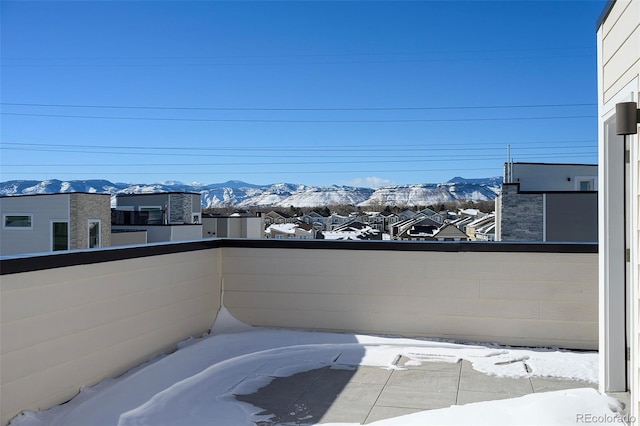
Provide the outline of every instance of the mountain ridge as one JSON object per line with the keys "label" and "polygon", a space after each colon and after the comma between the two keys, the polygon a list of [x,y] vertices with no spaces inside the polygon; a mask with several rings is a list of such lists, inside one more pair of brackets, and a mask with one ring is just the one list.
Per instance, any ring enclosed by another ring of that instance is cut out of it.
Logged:
{"label": "mountain ridge", "polygon": [[366,207],[376,205],[417,206],[459,200],[484,201],[494,199],[499,192],[502,181],[501,177],[470,179],[456,177],[447,182],[398,185],[390,185],[377,188],[370,188],[341,185],[317,186],[289,183],[278,183],[263,185],[257,185],[236,180],[211,184],[172,182],[146,184],[114,183],[104,179],[63,181],[55,179],[42,181],[32,180],[16,180],[0,182],[0,196],[80,192],[95,193],[107,193],[114,197],[118,194],[144,194],[159,192],[200,192],[203,208],[228,207],[312,207],[342,204]]}

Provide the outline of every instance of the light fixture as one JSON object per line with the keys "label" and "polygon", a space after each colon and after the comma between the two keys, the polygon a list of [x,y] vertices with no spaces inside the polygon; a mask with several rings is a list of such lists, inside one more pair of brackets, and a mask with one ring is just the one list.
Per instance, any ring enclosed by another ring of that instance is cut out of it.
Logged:
{"label": "light fixture", "polygon": [[638,133],[638,124],[640,124],[640,109],[637,108],[637,102],[624,102],[616,104],[616,135],[629,135]]}

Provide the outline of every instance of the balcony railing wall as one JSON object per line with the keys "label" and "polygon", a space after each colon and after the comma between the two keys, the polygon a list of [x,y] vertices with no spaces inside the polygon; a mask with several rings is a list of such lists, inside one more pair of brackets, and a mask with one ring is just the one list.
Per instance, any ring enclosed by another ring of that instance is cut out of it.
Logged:
{"label": "balcony railing wall", "polygon": [[596,349],[598,340],[597,254],[595,245],[532,245],[528,244],[290,241],[260,240],[210,240],[195,242],[65,253],[1,260],[0,304],[2,327],[1,365],[2,425],[23,409],[44,409],[72,398],[81,386],[92,385],[107,377],[114,377],[160,352],[172,350],[179,340],[205,332],[214,321],[222,300],[234,316],[251,325],[425,336],[520,345],[557,346],[567,348]]}

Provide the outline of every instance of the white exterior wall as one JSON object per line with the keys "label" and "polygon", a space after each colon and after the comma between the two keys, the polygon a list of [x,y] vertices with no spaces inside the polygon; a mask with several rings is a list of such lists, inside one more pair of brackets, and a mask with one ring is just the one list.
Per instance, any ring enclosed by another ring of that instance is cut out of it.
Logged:
{"label": "white exterior wall", "polygon": [[[0,208],[2,224],[0,224],[0,255],[8,255],[26,253],[48,252],[52,250],[52,221],[63,221],[70,222],[69,194],[52,194],[46,195],[4,197],[0,198]],[[4,228],[4,215],[32,214],[32,229],[10,228]],[[72,223],[69,223],[69,232],[71,232]]]}
{"label": "white exterior wall", "polygon": [[256,239],[264,238],[264,220],[260,217],[251,217],[246,220],[245,238]]}
{"label": "white exterior wall", "polygon": [[594,190],[597,190],[597,185],[598,169],[597,165],[548,164],[513,163],[513,183],[520,183],[520,191],[574,191],[579,190],[578,181],[581,178],[585,179],[590,178],[594,178]]}
{"label": "white exterior wall", "polygon": [[[640,391],[639,306],[640,246],[640,211],[639,207],[640,157],[637,135],[627,136],[627,144],[630,148],[629,178],[626,188],[619,173],[624,169],[624,138],[615,134],[615,104],[620,102],[637,101],[640,90],[640,0],[624,1],[617,0],[612,6],[608,15],[601,24],[597,32],[598,46],[599,143],[600,182],[603,192],[600,202],[600,355],[601,391],[631,391],[631,401],[630,414],[638,418],[640,411]],[[621,265],[625,264],[625,241],[630,253],[626,271]],[[625,360],[626,345],[630,349],[631,359],[629,365]],[[625,189],[629,208],[624,211]],[[625,317],[619,314],[620,310],[629,314]]]}

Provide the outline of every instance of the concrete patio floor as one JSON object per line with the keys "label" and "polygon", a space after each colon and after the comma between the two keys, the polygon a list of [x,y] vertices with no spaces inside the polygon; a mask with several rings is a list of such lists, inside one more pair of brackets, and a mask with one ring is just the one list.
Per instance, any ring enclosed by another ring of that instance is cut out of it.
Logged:
{"label": "concrete patio floor", "polygon": [[598,388],[594,383],[548,378],[500,378],[475,371],[467,360],[455,363],[435,362],[425,362],[420,365],[407,365],[408,358],[400,358],[396,364],[403,369],[389,370],[378,367],[356,366],[329,366],[285,377],[276,378],[268,385],[249,395],[236,395],[237,400],[247,402],[264,410],[261,414],[274,416],[268,420],[255,423],[259,426],[266,426],[279,424],[292,425],[337,422],[358,423],[363,424],[420,411],[476,402],[517,397],[532,393],[587,387]]}

